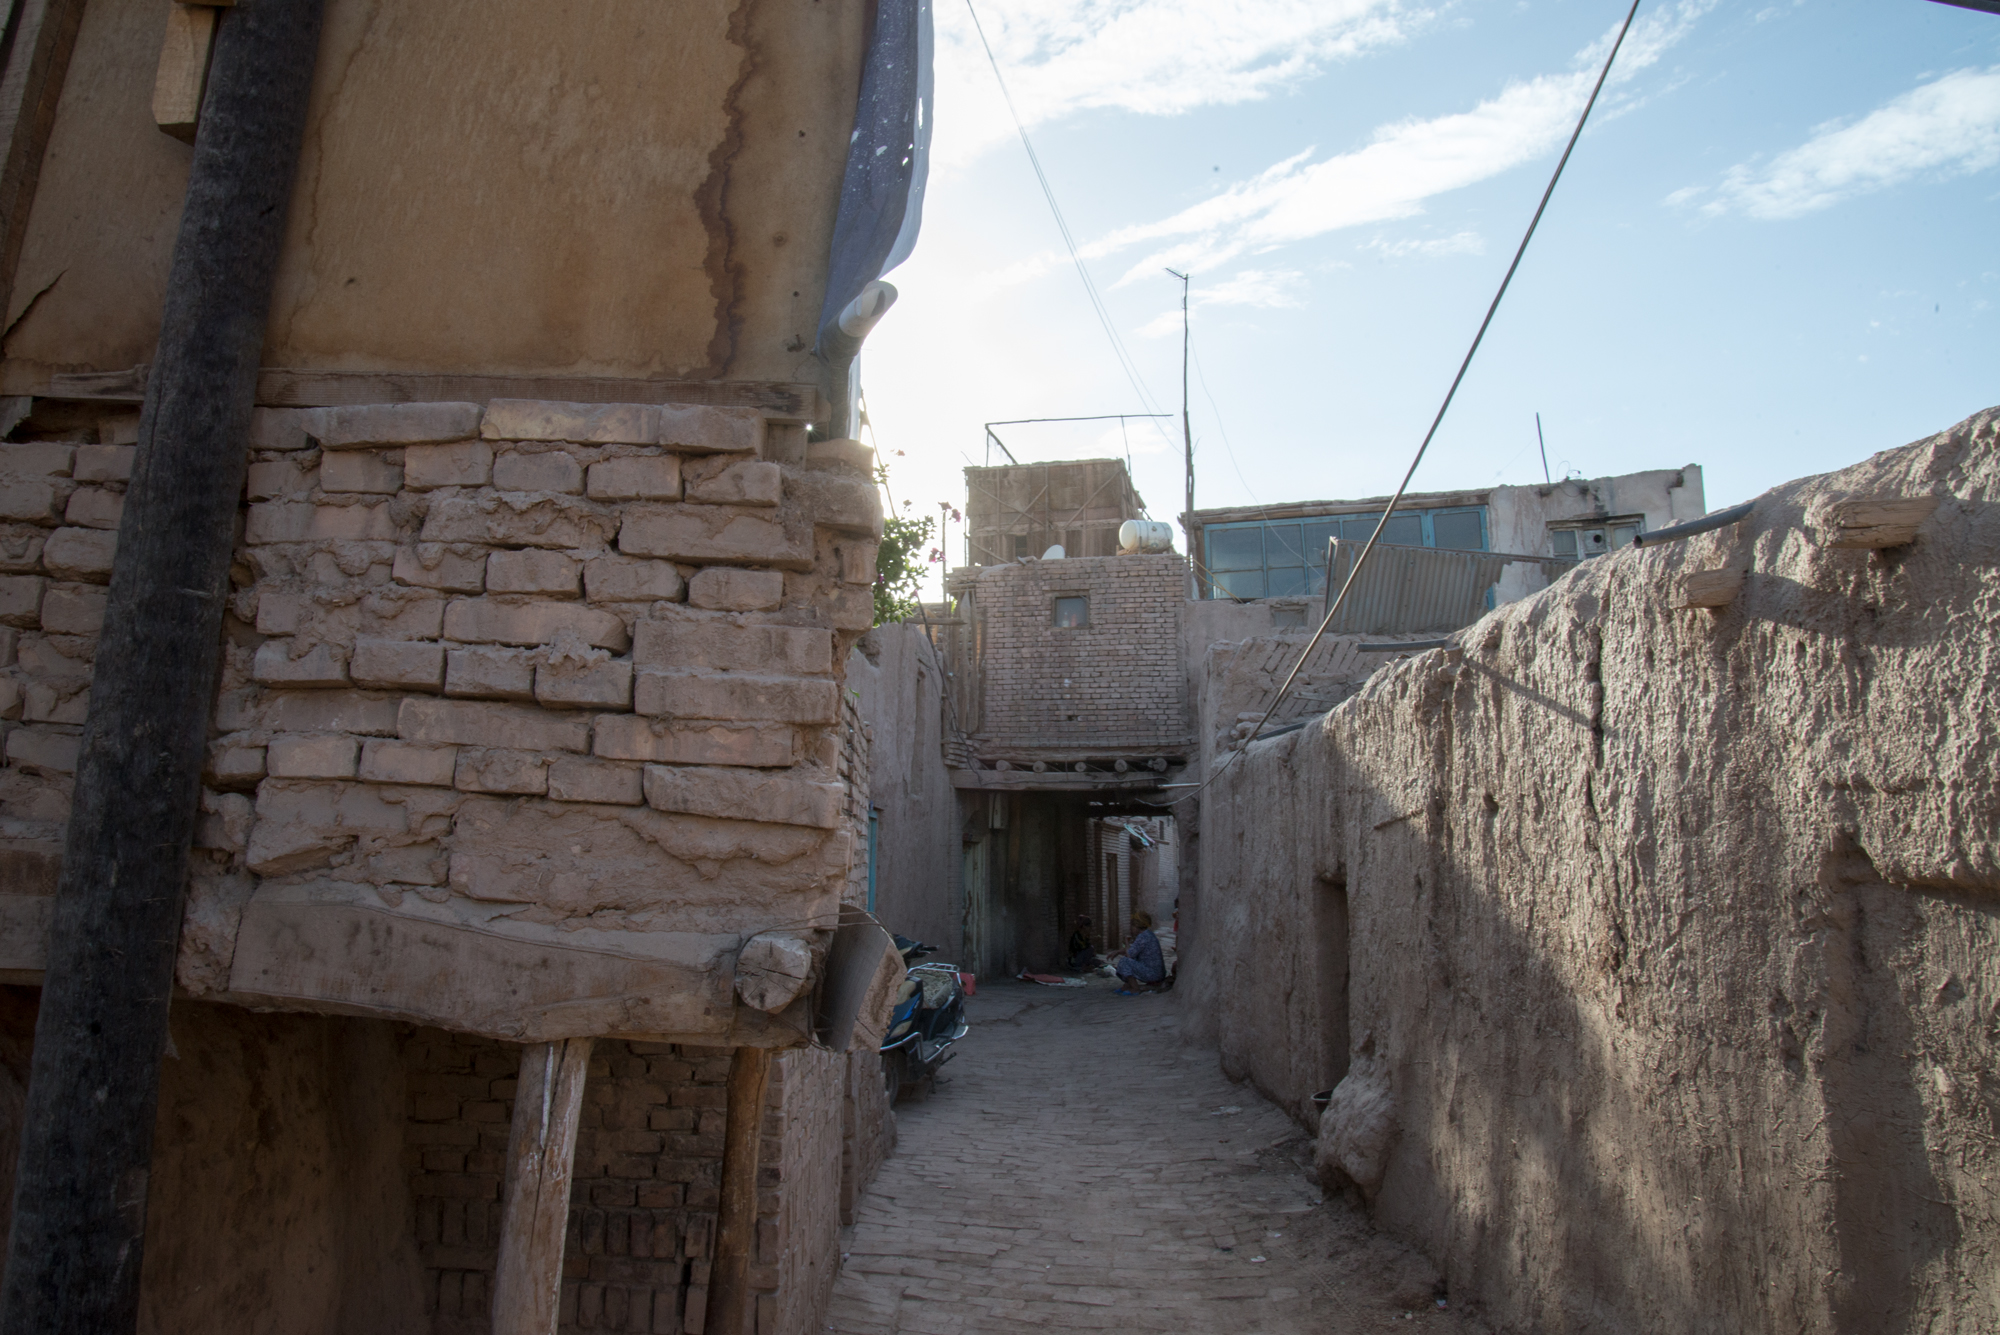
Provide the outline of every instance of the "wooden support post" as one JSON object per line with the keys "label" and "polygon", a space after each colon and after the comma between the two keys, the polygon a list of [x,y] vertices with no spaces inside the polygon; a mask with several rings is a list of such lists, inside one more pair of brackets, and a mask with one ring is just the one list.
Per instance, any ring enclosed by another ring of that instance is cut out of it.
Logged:
{"label": "wooden support post", "polygon": [[754,1305],[749,1289],[749,1266],[755,1248],[760,1148],[771,1053],[768,1049],[740,1047],[734,1051],[728,1085],[724,1153],[716,1238],[712,1256],[704,1335],[745,1335]]}
{"label": "wooden support post", "polygon": [[96,658],[57,892],[26,1103],[0,1320],[3,1335],[130,1335],[137,1319],[158,1082],[209,720],[221,651],[221,628],[262,343],[304,129],[321,26],[322,0],[243,0],[219,25],[202,130],[195,145]]}
{"label": "wooden support post", "polygon": [[577,1129],[593,1039],[578,1038],[524,1047],[514,1103],[506,1164],[502,1228],[491,1310],[493,1335],[555,1335]]}
{"label": "wooden support post", "polygon": [[12,287],[42,162],[85,5],[83,0],[15,0],[7,6],[4,25],[0,25],[0,308],[11,308]]}

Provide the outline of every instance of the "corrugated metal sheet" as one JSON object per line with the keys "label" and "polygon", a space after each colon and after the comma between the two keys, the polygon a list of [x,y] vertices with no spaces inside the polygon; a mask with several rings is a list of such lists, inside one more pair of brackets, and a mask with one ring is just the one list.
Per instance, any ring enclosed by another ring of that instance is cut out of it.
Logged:
{"label": "corrugated metal sheet", "polygon": [[[1538,564],[1552,583],[1575,564],[1564,560],[1511,554],[1378,544],[1329,630],[1336,633],[1386,635],[1452,631],[1472,623],[1487,611],[1486,595],[1509,563]],[[1364,544],[1334,539],[1329,543],[1322,617],[1345,582]]]}

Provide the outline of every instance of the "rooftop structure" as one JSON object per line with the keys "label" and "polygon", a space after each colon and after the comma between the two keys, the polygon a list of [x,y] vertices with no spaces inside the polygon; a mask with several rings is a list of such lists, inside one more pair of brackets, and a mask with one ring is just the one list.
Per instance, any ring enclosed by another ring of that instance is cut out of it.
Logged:
{"label": "rooftop structure", "polygon": [[1126,521],[1142,517],[1145,507],[1123,462],[1113,458],[966,468],[966,564],[983,567],[1041,554],[1059,544],[1068,556],[1108,557],[1118,553],[1118,528]]}

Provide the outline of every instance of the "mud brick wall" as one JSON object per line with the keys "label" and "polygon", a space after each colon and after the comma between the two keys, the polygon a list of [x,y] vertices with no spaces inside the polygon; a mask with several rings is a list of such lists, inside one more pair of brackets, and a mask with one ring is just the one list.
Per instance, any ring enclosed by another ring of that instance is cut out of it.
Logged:
{"label": "mud brick wall", "polygon": [[[805,447],[749,410],[499,401],[258,411],[210,757],[180,982],[195,994],[343,1006],[362,996],[385,1013],[518,1039],[540,1036],[540,1013],[584,993],[611,994],[599,1030],[726,1037],[730,952],[756,930],[828,928],[857,861],[842,744],[841,664],[870,622],[879,501],[858,446]],[[5,965],[31,967],[59,846],[137,420],[122,415],[0,450],[0,850],[21,873],[0,886]],[[561,952],[577,925],[609,933],[620,949],[661,962],[647,978],[555,982],[525,1001],[501,980],[523,967],[500,940]],[[464,929],[463,992],[444,996],[391,952],[341,957],[359,918]]]}
{"label": "mud brick wall", "polygon": [[871,809],[871,766],[872,728],[864,715],[858,691],[844,685],[841,696],[840,750],[836,778],[845,788],[843,815],[855,851],[841,902],[851,907],[866,908],[870,868],[869,832]]}
{"label": "mud brick wall", "polygon": [[[1386,665],[1321,721],[1249,747],[1202,798],[1198,891],[1183,897],[1182,997],[1194,1038],[1220,1044],[1224,1066],[1305,1117],[1313,1091],[1335,1086],[1317,1138],[1324,1180],[1365,1194],[1382,1224],[1423,1247],[1445,1270],[1453,1300],[1482,1303],[1496,1328],[1548,1332],[1992,1330],[1994,1256],[2000,1252],[2000,912],[2000,665],[1993,634],[2000,586],[2000,408],[1934,437],[1761,495],[1747,520],[1677,543],[1616,551],[1466,628],[1456,646]],[[1839,506],[1900,498],[1936,501],[1912,541],[1876,552],[1840,546]],[[1721,609],[1686,606],[1689,578],[1736,571],[1741,591]]]}
{"label": "mud brick wall", "polygon": [[[1186,687],[1179,661],[1179,631],[1185,594],[1186,564],[1173,553],[1024,562],[982,569],[972,576],[983,714],[972,745],[981,754],[1005,758],[1011,749],[1043,749],[1088,755],[1185,749],[1191,736]],[[1088,624],[1077,629],[1054,626],[1055,599],[1072,595],[1088,599]]]}
{"label": "mud brick wall", "polygon": [[[730,1051],[722,1048],[601,1040],[593,1051],[579,1124],[559,1317],[560,1331],[699,1332],[702,1328],[720,1179]],[[426,1028],[409,1030],[402,1049],[409,1107],[403,1133],[431,1335],[486,1335],[499,1238],[503,1165],[520,1051],[516,1045]],[[801,1048],[775,1057],[766,1101],[753,1287],[757,1289],[758,1335],[791,1335],[816,1329],[837,1269],[842,1196],[867,1184],[844,1184],[844,1141],[879,1142],[879,1122],[859,1127],[849,1122],[848,1056]],[[867,1052],[856,1059],[872,1066],[879,1094],[879,1059]]]}
{"label": "mud brick wall", "polygon": [[839,1268],[840,1201],[842,1197],[844,1100],[849,1056],[820,1049],[796,1049],[781,1053],[773,1063],[760,1153],[759,1218],[751,1284],[756,1291],[756,1335],[790,1335],[821,1330],[825,1307]]}

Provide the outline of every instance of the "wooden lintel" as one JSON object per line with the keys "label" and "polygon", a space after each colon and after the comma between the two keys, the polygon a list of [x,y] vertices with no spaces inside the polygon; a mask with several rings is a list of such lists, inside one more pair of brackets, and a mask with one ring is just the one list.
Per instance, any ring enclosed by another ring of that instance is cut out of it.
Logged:
{"label": "wooden lintel", "polygon": [[258,404],[268,407],[314,407],[409,402],[466,401],[484,403],[501,398],[590,403],[687,404],[757,408],[773,421],[814,422],[826,415],[817,386],[803,382],[715,381],[576,376],[506,376],[475,374],[401,374],[337,373],[267,367],[259,374]]}
{"label": "wooden lintel", "polygon": [[[591,403],[689,404],[756,408],[774,422],[814,422],[824,415],[822,401],[816,386],[790,382],[662,380],[612,377],[516,377],[462,374],[391,374],[335,373],[266,368],[259,373],[257,403],[264,407],[309,407],[449,401],[486,403],[501,397]],[[143,400],[148,368],[143,365],[119,371],[51,374],[44,385],[27,391],[46,398],[135,403]]]}
{"label": "wooden lintel", "polygon": [[575,1038],[523,1047],[507,1150],[501,1235],[491,1308],[493,1335],[552,1335],[556,1334],[564,1247],[577,1130],[593,1039]]}
{"label": "wooden lintel", "polygon": [[1900,546],[1914,540],[1921,525],[1930,517],[1944,498],[1933,496],[1894,497],[1846,497],[1813,507],[1810,521],[1818,531],[1821,545],[1830,549],[1880,549]]}
{"label": "wooden lintel", "polygon": [[1026,770],[993,771],[987,770],[954,769],[949,772],[954,789],[965,790],[1006,791],[1144,791],[1156,788],[1166,781],[1167,774],[1136,770],[1125,774],[1092,771],[1080,774],[1070,771],[1053,770],[1042,773]]}

